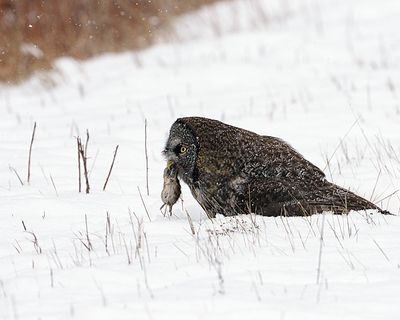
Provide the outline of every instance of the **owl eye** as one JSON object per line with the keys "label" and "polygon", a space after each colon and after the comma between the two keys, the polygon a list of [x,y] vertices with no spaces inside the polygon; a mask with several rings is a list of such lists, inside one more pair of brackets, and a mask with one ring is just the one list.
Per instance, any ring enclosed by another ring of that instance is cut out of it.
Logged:
{"label": "owl eye", "polygon": [[188,150],[186,146],[181,146],[179,151],[181,155],[182,154],[185,154],[187,151]]}

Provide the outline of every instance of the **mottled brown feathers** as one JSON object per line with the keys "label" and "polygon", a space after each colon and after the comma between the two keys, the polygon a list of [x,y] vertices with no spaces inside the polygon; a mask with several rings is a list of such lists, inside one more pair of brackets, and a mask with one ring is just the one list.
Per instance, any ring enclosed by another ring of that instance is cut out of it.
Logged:
{"label": "mottled brown feathers", "polygon": [[247,213],[254,213],[269,216],[288,215],[307,215],[324,211],[332,211],[336,213],[345,213],[351,210],[375,209],[383,211],[370,202],[345,189],[327,181],[323,172],[310,162],[283,140],[270,136],[264,136],[214,120],[200,117],[179,118],[172,126],[164,152],[165,157],[177,166],[178,175],[189,187],[193,195],[209,216],[213,217],[218,213],[225,215],[233,215]]}

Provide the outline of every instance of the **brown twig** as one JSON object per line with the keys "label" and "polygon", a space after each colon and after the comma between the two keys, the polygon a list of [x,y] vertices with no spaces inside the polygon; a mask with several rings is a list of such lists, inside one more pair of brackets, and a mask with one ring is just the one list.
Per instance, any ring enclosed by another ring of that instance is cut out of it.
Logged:
{"label": "brown twig", "polygon": [[[89,138],[89,132],[87,131],[86,143],[83,145],[80,138],[78,137],[77,136],[78,152],[78,157],[79,183],[79,187],[81,186],[81,177],[80,164],[80,160],[82,160],[84,172],[85,181],[86,185],[86,193],[88,194],[90,191],[90,187],[88,175],[87,162],[87,150]],[[81,191],[81,188],[78,190]]]}
{"label": "brown twig", "polygon": [[103,187],[103,191],[105,191],[106,187],[107,184],[113,168],[117,153],[119,146],[118,144],[115,149],[113,158],[112,163],[105,182]]}
{"label": "brown twig", "polygon": [[28,167],[27,180],[28,184],[30,183],[30,179],[31,171],[30,166],[31,168],[31,158],[32,148],[34,140],[35,133],[36,129],[36,122],[34,122],[34,125],[31,139],[29,151],[28,163]]}
{"label": "brown twig", "polygon": [[87,129],[87,135],[85,145],[85,150],[83,154],[83,147],[81,151],[82,152],[82,156],[84,169],[84,173],[86,184],[86,193],[88,194],[90,190],[88,174],[87,163],[87,150],[89,138],[89,132]]}

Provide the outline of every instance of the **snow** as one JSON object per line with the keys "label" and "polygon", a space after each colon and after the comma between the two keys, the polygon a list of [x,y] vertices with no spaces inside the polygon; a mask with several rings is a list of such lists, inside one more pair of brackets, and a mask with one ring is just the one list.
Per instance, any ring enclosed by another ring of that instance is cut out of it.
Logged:
{"label": "snow", "polygon": [[[159,210],[164,162],[161,153],[170,126],[177,117],[195,115],[213,118],[260,133],[283,138],[326,173],[329,179],[372,200],[398,216],[400,209],[400,136],[399,132],[400,38],[398,34],[400,7],[397,1],[354,0],[293,1],[239,1],[218,4],[179,19],[174,27],[181,42],[165,42],[139,53],[108,54],[82,63],[62,58],[51,76],[39,74],[20,86],[0,86],[0,177],[0,319],[242,319],[398,319],[400,288],[400,222],[398,217],[353,212],[347,216],[336,216],[328,213],[307,218],[267,218],[258,216],[218,217],[210,222],[184,186],[183,200],[174,207],[172,217],[164,217]],[[91,133],[88,147],[91,194],[78,193],[76,135],[85,138],[86,128]],[[144,119],[147,123],[150,195],[146,195],[146,174],[144,144]],[[32,153],[31,183],[26,183],[29,144],[34,121],[37,127]],[[119,149],[107,189],[102,191],[116,145]],[[22,186],[11,166],[25,182]],[[140,198],[138,187],[143,197],[145,208]]]}

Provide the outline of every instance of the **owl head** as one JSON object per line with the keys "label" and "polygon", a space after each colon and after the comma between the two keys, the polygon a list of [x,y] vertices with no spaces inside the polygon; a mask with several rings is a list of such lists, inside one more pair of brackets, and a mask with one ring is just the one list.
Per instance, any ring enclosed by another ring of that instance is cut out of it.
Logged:
{"label": "owl head", "polygon": [[178,119],[172,126],[170,130],[169,136],[164,149],[163,154],[169,165],[173,164],[178,169],[178,176],[182,178],[186,183],[190,184],[195,180],[196,162],[199,149],[199,142],[190,126],[186,123],[184,119]]}

